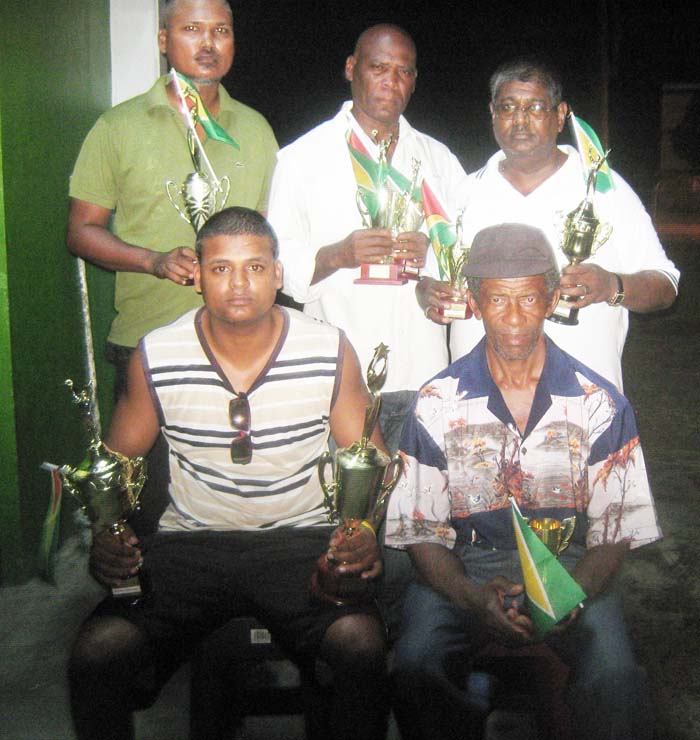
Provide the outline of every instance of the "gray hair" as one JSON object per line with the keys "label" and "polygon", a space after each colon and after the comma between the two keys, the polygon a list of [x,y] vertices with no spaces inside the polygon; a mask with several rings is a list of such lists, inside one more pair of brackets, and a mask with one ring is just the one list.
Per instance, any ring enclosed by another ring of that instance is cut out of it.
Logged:
{"label": "gray hair", "polygon": [[[182,4],[191,0],[166,0],[161,19],[161,27],[166,28],[168,27],[173,16]],[[221,6],[227,10],[232,20],[233,16],[229,2],[226,0],[214,0]]]}
{"label": "gray hair", "polygon": [[[554,267],[543,274],[545,279],[545,289],[547,301],[551,301],[555,290],[559,287],[560,281],[560,273],[558,268]],[[477,303],[480,304],[480,294],[483,278],[475,277],[467,277],[467,284]]]}
{"label": "gray hair", "polygon": [[211,216],[205,223],[197,234],[195,246],[197,256],[201,261],[203,241],[218,236],[253,235],[269,239],[274,260],[278,258],[278,239],[271,225],[259,212],[245,207],[237,206],[224,209]]}
{"label": "gray hair", "polygon": [[501,88],[504,84],[515,81],[537,83],[544,87],[552,104],[557,107],[562,101],[563,96],[561,79],[558,73],[551,66],[540,60],[525,58],[518,58],[501,64],[490,78],[490,87],[491,103],[495,103]]}

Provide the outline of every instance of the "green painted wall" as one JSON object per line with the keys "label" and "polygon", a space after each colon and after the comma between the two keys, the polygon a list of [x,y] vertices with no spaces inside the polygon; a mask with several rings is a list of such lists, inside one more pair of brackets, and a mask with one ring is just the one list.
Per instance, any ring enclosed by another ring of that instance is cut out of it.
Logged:
{"label": "green painted wall", "polygon": [[[82,386],[85,380],[83,346],[75,261],[64,246],[68,178],[82,140],[98,115],[110,105],[109,0],[2,0],[0,30],[0,167],[0,384],[0,481],[0,543],[2,583],[19,582],[32,575],[41,523],[48,503],[49,475],[38,467],[44,461],[77,463],[83,455],[85,441],[81,424],[62,381],[69,376]],[[89,276],[102,411],[105,420],[110,411],[112,375],[100,357],[112,311],[112,275],[90,267]]]}

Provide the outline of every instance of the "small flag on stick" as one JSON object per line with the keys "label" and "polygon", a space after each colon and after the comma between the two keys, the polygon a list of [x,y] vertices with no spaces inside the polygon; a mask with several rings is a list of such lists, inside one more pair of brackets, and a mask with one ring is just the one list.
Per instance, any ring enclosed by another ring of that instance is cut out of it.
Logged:
{"label": "small flag on stick", "polygon": [[530,615],[537,632],[543,635],[550,630],[586,598],[586,594],[546,546],[531,529],[523,517],[514,498],[511,497],[513,524],[524,577],[524,583],[530,608]]}
{"label": "small flag on stick", "polygon": [[[589,174],[606,155],[605,151],[596,133],[591,126],[571,112],[569,118],[572,134],[574,136],[584,169],[586,181]],[[611,171],[606,160],[600,168],[597,175],[595,191],[604,193],[614,188]]]}

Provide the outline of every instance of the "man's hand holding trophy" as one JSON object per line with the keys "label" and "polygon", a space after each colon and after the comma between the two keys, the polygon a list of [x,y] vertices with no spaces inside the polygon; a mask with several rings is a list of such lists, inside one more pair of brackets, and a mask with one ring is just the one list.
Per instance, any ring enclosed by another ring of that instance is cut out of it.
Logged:
{"label": "man's hand holding trophy", "polygon": [[388,348],[382,343],[376,348],[367,372],[367,382],[372,398],[365,412],[365,419],[361,439],[336,451],[333,478],[329,483],[324,475],[327,465],[333,463],[333,456],[327,451],[318,461],[318,472],[330,521],[341,525],[334,534],[329,551],[320,557],[312,577],[310,590],[312,598],[340,605],[362,602],[373,598],[373,585],[371,579],[380,571],[374,564],[361,563],[356,570],[369,566],[369,570],[345,574],[342,552],[352,551],[355,563],[361,562],[364,551],[371,552],[374,548],[367,548],[367,533],[375,538],[387,507],[389,495],[396,485],[403,470],[403,461],[398,453],[391,459],[369,441],[378,418],[381,403],[380,390],[386,378]]}

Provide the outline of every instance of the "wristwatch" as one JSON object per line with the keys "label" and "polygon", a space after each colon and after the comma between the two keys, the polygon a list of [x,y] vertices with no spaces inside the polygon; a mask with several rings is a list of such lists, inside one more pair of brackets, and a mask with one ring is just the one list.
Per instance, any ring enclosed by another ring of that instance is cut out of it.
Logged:
{"label": "wristwatch", "polygon": [[607,301],[608,305],[615,307],[620,306],[624,300],[625,297],[624,286],[621,276],[619,274],[615,274],[617,282],[617,290],[613,296]]}

